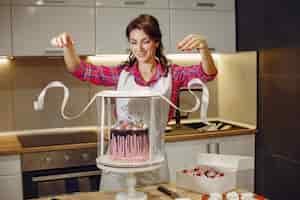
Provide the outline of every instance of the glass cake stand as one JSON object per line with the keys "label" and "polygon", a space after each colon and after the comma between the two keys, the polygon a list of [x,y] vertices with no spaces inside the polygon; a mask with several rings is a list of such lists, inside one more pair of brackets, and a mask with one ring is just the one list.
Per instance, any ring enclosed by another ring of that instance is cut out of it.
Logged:
{"label": "glass cake stand", "polygon": [[[159,148],[158,144],[162,143],[163,137],[155,137],[154,138],[155,134],[159,134],[159,129],[157,129],[159,120],[154,120],[160,116],[155,116],[155,112],[154,108],[156,99],[160,99],[160,94],[148,91],[101,91],[101,97],[97,103],[98,107],[99,124],[100,128],[98,141],[98,157],[96,160],[98,168],[108,172],[122,174],[126,175],[127,192],[119,192],[116,196],[115,200],[147,200],[147,196],[146,193],[135,191],[136,181],[136,173],[141,172],[153,171],[161,167],[165,159],[163,154],[156,148]],[[105,143],[104,136],[107,131],[112,125],[112,117],[113,109],[112,105],[113,99],[117,102],[116,97],[117,99],[126,98],[134,98],[138,106],[139,101],[148,102],[147,104],[143,104],[144,107],[147,107],[144,105],[149,105],[149,112],[144,112],[143,114],[147,113],[148,117],[148,122],[147,124],[149,128],[149,144],[149,159],[142,161],[134,161],[116,160],[112,159],[107,151],[105,153]]]}
{"label": "glass cake stand", "polygon": [[145,165],[141,165],[138,167],[130,166],[120,167],[120,165],[116,166],[114,161],[112,161],[112,163],[106,161],[106,163],[101,162],[101,158],[97,157],[97,167],[100,169],[111,172],[115,173],[126,174],[127,176],[126,175],[127,192],[118,192],[115,199],[118,200],[147,200],[147,194],[143,192],[140,192],[135,190],[136,182],[136,178],[135,173],[140,172],[145,172],[155,170],[161,167],[164,160],[163,158],[158,158],[154,159],[152,164],[149,163]]}

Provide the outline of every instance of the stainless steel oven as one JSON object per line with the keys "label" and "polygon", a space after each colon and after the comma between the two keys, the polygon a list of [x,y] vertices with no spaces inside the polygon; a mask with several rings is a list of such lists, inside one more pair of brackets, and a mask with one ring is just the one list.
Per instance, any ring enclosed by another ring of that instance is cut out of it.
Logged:
{"label": "stainless steel oven", "polygon": [[99,186],[101,175],[101,171],[96,166],[97,147],[96,146],[97,137],[95,132],[63,133],[38,134],[18,136],[25,153],[22,154],[21,159],[22,165],[23,185],[24,199],[28,199],[67,193],[86,191],[95,191],[99,190]]}
{"label": "stainless steel oven", "polygon": [[83,191],[95,191],[99,190],[100,177],[101,173],[95,164],[96,154],[96,149],[79,149],[77,150],[71,150],[55,151],[32,153],[25,153],[22,157],[23,179],[23,183],[24,199],[27,199],[53,195]]}

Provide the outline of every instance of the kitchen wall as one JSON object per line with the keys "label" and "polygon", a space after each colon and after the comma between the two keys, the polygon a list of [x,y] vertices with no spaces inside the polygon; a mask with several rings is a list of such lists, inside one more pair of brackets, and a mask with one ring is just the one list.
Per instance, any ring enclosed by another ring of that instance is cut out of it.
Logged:
{"label": "kitchen wall", "polygon": [[[76,114],[82,110],[94,93],[105,88],[100,86],[94,86],[88,83],[80,81],[72,77],[65,69],[64,61],[60,58],[34,57],[19,57],[6,63],[0,63],[0,125],[0,131],[49,128],[97,125],[97,119],[94,104],[80,119],[69,121],[62,119],[60,112],[60,107],[63,97],[63,93],[62,89],[51,89],[46,96],[45,101],[44,110],[39,112],[34,111],[32,106],[33,102],[44,86],[51,81],[58,80],[63,82],[70,90],[70,98],[66,108],[66,113],[72,115]],[[218,78],[215,81],[207,83],[211,94],[208,117],[218,117],[252,124],[256,123],[256,55],[251,53],[241,53],[229,55],[220,55],[215,59],[219,70]],[[199,59],[181,59],[172,59],[172,62],[184,65],[189,65],[198,63]],[[189,107],[193,105],[192,97],[186,95],[182,95],[180,104],[184,107]],[[112,66],[118,64],[121,60],[116,59],[113,61],[100,61],[103,64]],[[199,113],[194,113],[190,117],[199,117]],[[99,60],[88,60],[98,65]]]}
{"label": "kitchen wall", "polygon": [[243,53],[227,54],[221,54],[218,60],[218,71],[219,71],[217,84],[218,92],[218,116],[223,119],[241,122],[253,125],[256,125],[257,99],[257,73],[256,52],[241,52]]}

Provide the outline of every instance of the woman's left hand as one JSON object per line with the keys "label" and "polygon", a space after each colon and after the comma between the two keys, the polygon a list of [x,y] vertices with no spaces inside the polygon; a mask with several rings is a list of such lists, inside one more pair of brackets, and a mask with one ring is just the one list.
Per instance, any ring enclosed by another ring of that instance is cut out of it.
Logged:
{"label": "woman's left hand", "polygon": [[203,36],[202,36],[198,34],[191,34],[187,36],[184,39],[177,43],[176,48],[182,51],[190,51],[194,49],[200,49],[207,48],[207,43]]}

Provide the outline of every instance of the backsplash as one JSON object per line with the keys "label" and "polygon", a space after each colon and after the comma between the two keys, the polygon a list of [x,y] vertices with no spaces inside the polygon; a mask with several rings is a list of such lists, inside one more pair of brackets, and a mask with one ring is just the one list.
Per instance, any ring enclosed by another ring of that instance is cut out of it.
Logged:
{"label": "backsplash", "polygon": [[218,63],[218,79],[217,83],[218,93],[218,117],[228,120],[241,122],[247,124],[256,125],[257,101],[257,81],[256,52],[241,52],[243,53],[229,54],[223,54],[219,56]]}
{"label": "backsplash", "polygon": [[[100,86],[95,86],[89,83],[78,80],[67,72],[62,58],[32,57],[19,57],[6,64],[0,64],[0,121],[0,131],[6,131],[30,129],[55,128],[64,127],[97,125],[96,108],[94,104],[80,119],[68,121],[63,119],[60,114],[60,108],[63,96],[63,89],[51,89],[46,96],[44,110],[40,112],[33,111],[33,102],[42,89],[51,81],[57,80],[63,82],[70,90],[70,98],[66,108],[66,114],[73,115],[79,113],[97,91],[104,89],[110,89]],[[226,106],[231,106],[230,102],[235,102],[239,100],[237,95],[227,90],[235,90],[243,92],[242,87],[246,86],[252,87],[256,79],[256,60],[255,53],[251,52],[250,53],[219,56],[216,61],[219,72],[218,78],[214,81],[207,84],[211,95],[208,116],[211,117],[224,117],[228,119],[246,118],[241,120],[255,125],[256,121],[253,117],[253,108],[256,107],[256,86],[254,92],[252,88],[248,96],[243,94],[242,100],[247,102],[247,107],[242,103],[235,104],[245,108],[238,108],[235,105],[232,109]],[[198,63],[200,61],[191,59],[186,60],[173,60],[174,64],[189,65]],[[192,97],[181,97],[181,105],[185,107],[193,106]],[[120,59],[100,64],[112,66],[120,63]],[[191,117],[199,118],[199,112],[191,114]],[[242,75],[247,74],[247,78],[238,78],[240,73]],[[234,101],[227,96],[232,94]],[[225,84],[233,84],[237,86],[233,87]],[[225,113],[230,109],[230,114]],[[233,69],[236,73],[230,73]],[[244,117],[246,111],[248,117]],[[93,63],[98,64],[94,59]]]}

